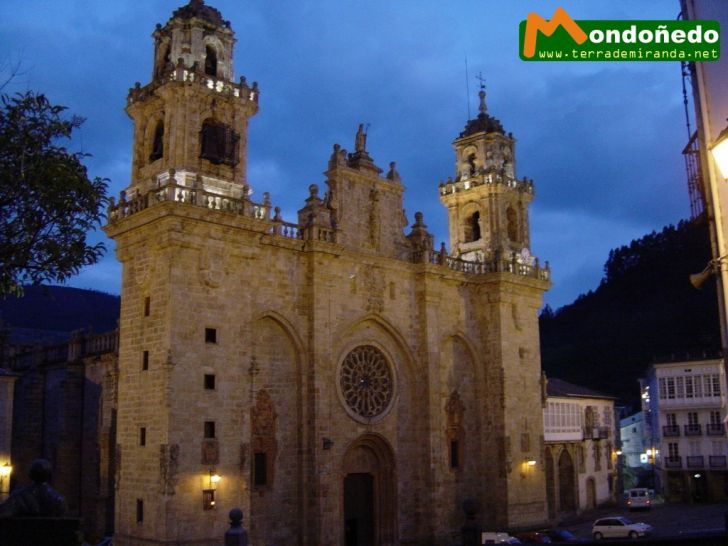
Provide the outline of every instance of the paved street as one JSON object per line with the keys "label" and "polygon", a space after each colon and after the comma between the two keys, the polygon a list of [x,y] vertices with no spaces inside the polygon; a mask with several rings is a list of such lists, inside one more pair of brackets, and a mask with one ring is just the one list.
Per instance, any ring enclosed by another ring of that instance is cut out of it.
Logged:
{"label": "paved street", "polygon": [[639,521],[652,525],[654,529],[653,537],[669,537],[682,536],[686,534],[725,530],[725,515],[728,511],[728,502],[710,504],[684,504],[680,503],[658,504],[649,511],[639,511],[631,512],[624,506],[601,508],[585,512],[572,520],[564,522],[562,526],[568,528],[578,537],[582,539],[591,539],[591,527],[595,519],[606,516],[619,515],[625,516],[635,522]]}

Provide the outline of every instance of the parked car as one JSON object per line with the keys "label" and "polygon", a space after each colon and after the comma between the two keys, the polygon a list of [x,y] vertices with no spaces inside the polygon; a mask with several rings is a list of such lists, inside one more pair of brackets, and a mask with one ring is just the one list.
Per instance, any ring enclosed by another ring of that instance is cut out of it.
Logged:
{"label": "parked car", "polygon": [[627,507],[631,510],[647,509],[646,510],[651,509],[652,499],[651,500],[650,490],[646,488],[635,488],[625,491]]}
{"label": "parked car", "polygon": [[546,533],[533,531],[531,532],[516,533],[514,536],[520,540],[524,544],[544,544],[551,543],[551,538],[545,534]]}
{"label": "parked car", "polygon": [[485,545],[486,544],[521,544],[520,540],[513,536],[511,536],[507,533],[503,532],[481,532],[481,543]]}
{"label": "parked car", "polygon": [[601,518],[595,521],[592,528],[592,534],[595,540],[600,540],[604,538],[636,538],[645,536],[652,531],[652,526],[641,522],[637,523],[632,522],[626,517],[613,517]]}
{"label": "parked car", "polygon": [[567,529],[559,528],[552,528],[541,532],[550,538],[551,542],[578,542],[579,540],[576,536]]}

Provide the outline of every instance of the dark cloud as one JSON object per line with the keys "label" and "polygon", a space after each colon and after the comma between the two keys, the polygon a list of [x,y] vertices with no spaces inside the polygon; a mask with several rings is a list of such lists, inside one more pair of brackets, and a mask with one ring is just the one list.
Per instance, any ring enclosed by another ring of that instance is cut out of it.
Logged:
{"label": "dark cloud", "polygon": [[[551,262],[556,283],[546,300],[557,307],[597,284],[609,249],[687,215],[688,203],[681,151],[686,139],[678,64],[674,63],[523,63],[517,56],[517,25],[531,9],[548,17],[561,2],[528,0],[503,2],[476,0],[453,3],[372,0],[367,2],[318,1],[211,0],[237,32],[236,71],[261,84],[261,110],[249,126],[249,179],[258,197],[265,190],[291,221],[306,196],[309,183],[321,183],[333,142],[351,149],[358,122],[370,123],[369,149],[381,167],[394,159],[408,189],[405,203],[410,221],[419,209],[439,241],[446,237],[446,216],[437,196],[437,183],[453,174],[452,141],[465,124],[468,110],[464,61],[467,55],[470,72],[470,109],[475,113],[476,73],[482,71],[487,78],[488,108],[517,139],[517,174],[535,179],[537,191],[531,221],[535,254]],[[93,2],[89,1],[5,0],[0,38],[10,59],[20,57],[25,74],[14,82],[15,90],[26,87],[41,91],[88,119],[75,144],[94,155],[88,162],[93,174],[110,177],[114,194],[128,185],[132,126],[123,110],[129,86],[150,80],[154,24],[163,23],[184,0]],[[678,2],[620,0],[601,2],[573,0],[566,7],[575,19],[675,19]],[[103,263],[82,273],[73,284],[117,292],[120,285],[119,268],[111,251]]]}

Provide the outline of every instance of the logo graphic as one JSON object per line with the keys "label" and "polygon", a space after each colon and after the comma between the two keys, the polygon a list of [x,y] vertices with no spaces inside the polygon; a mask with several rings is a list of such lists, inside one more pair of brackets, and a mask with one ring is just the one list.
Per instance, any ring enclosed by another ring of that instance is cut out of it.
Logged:
{"label": "logo graphic", "polygon": [[519,52],[521,60],[528,61],[714,61],[720,58],[720,24],[713,20],[575,20],[562,8],[558,6],[549,21],[532,11],[519,26]]}
{"label": "logo graphic", "polygon": [[525,33],[522,49],[522,55],[530,59],[535,56],[537,37],[539,31],[548,36],[552,36],[558,27],[563,27],[578,45],[582,45],[587,39],[587,35],[571,18],[562,7],[558,7],[554,13],[551,20],[547,21],[537,14],[532,12],[528,14],[526,22]]}

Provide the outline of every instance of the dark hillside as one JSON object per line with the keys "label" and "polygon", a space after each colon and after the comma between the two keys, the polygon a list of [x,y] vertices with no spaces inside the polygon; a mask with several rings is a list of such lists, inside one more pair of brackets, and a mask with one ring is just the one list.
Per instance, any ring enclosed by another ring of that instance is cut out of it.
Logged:
{"label": "dark hillside", "polygon": [[[57,286],[26,286],[22,297],[9,296],[0,300],[0,318],[11,333],[11,338],[18,338],[17,342],[25,344],[34,336],[33,332],[53,332],[56,338],[82,328],[92,328],[94,332],[99,333],[115,329],[119,315],[120,305],[120,297],[96,291]],[[43,339],[51,337],[47,335],[38,335]]]}
{"label": "dark hillside", "polygon": [[642,376],[648,365],[656,360],[680,359],[715,353],[721,349],[715,283],[713,279],[697,291],[689,282],[689,275],[701,271],[711,257],[709,240],[705,221],[682,221],[677,227],[668,226],[659,233],[653,233],[611,252],[604,268],[604,278],[597,289],[579,297],[575,302],[554,312],[547,308],[540,317],[542,362],[546,374],[617,396],[624,402],[636,403],[639,395],[637,379]]}

